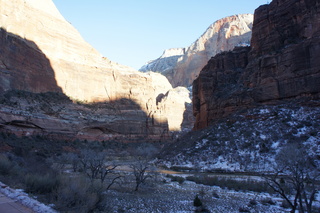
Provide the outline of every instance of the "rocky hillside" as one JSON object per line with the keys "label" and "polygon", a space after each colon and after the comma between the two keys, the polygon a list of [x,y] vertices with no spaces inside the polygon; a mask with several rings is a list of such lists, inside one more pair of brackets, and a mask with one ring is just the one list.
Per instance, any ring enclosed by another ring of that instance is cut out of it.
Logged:
{"label": "rocky hillside", "polygon": [[[14,90],[36,93],[56,92],[64,94],[75,101],[81,101],[85,103],[97,102],[102,103],[116,103],[121,102],[121,115],[110,113],[122,118],[121,123],[108,118],[98,120],[112,126],[115,132],[123,132],[123,123],[128,123],[128,126],[141,126],[140,131],[135,128],[130,131],[133,135],[152,127],[156,127],[159,131],[152,135],[160,137],[165,132],[173,130],[180,130],[186,103],[191,101],[188,96],[183,96],[175,101],[166,96],[175,92],[175,91],[165,77],[159,74],[138,72],[129,67],[118,64],[109,60],[101,55],[89,44],[84,40],[74,27],[63,18],[51,0],[20,0],[14,1],[0,0],[0,91],[2,95]],[[32,118],[34,114],[27,110],[29,105],[24,105],[25,101],[20,103],[23,113],[11,108],[9,113],[1,106],[0,121],[3,126],[14,120],[24,122],[28,119]],[[39,126],[47,132],[51,132],[49,123],[45,122]],[[81,123],[82,129],[86,126],[80,118],[76,123]],[[53,118],[60,120],[59,116]],[[97,117],[98,114],[90,116]],[[177,115],[172,118],[172,114]],[[173,102],[175,107],[172,107]],[[21,115],[28,115],[27,117]]]}
{"label": "rocky hillside", "polygon": [[[208,128],[191,132],[169,146],[165,148],[159,158],[161,163],[172,169],[186,169],[207,171],[211,172],[220,171],[257,172],[270,171],[275,164],[275,156],[282,148],[291,143],[299,143],[308,150],[308,154],[313,158],[319,159],[320,155],[320,135],[319,131],[320,127],[319,123],[320,115],[320,102],[306,99],[300,102],[294,101],[274,106],[268,105],[257,107],[249,110],[245,110],[232,115],[225,119],[221,119]],[[309,102],[308,107],[304,102]]]}
{"label": "rocky hillside", "polygon": [[282,1],[278,0],[274,0],[268,5],[260,6],[255,12],[252,34],[251,47],[239,47],[231,51],[219,54],[211,59],[201,72],[199,76],[193,83],[193,100],[194,114],[196,117],[195,129],[204,128],[215,122],[216,119],[225,117],[235,112],[255,107],[260,104],[276,104],[280,101],[308,97],[315,99],[319,99],[320,89],[320,64],[318,59],[320,50],[320,7],[319,0],[313,1],[305,0],[301,1],[289,0]]}
{"label": "rocky hillside", "polygon": [[255,12],[251,43],[251,47],[238,47],[231,51],[221,53],[211,59],[194,82],[193,87],[193,106],[196,117],[195,130],[182,137],[164,149],[159,161],[170,168],[200,169],[207,171],[245,171],[254,172],[270,171],[276,163],[275,158],[280,151],[289,144],[298,144],[300,150],[306,150],[305,158],[315,159],[319,166],[320,146],[319,124],[320,116],[320,64],[318,59],[320,50],[320,16],[320,1],[273,0],[269,5],[260,6]]}
{"label": "rocky hillside", "polygon": [[236,46],[248,46],[250,41],[253,18],[253,14],[244,14],[242,15],[236,15],[224,18],[217,21],[210,26],[208,28],[202,36],[187,48],[176,48],[165,50],[162,56],[155,60],[149,62],[140,69],[142,71],[151,71],[160,72],[165,75],[173,86],[190,86],[201,70],[207,63],[210,58],[223,51],[227,51],[232,49]]}

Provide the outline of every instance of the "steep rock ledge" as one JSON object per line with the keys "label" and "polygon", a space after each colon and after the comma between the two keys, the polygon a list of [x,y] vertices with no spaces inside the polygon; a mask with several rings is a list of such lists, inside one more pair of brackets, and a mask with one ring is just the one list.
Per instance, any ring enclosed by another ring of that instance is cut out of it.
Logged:
{"label": "steep rock ledge", "polygon": [[231,52],[220,54],[212,58],[201,72],[198,78],[193,82],[193,92],[194,114],[196,118],[194,129],[204,128],[212,123],[217,119],[224,117],[242,109],[251,108],[259,104],[270,103],[275,103],[280,100],[293,99],[305,96],[311,98],[319,98],[320,88],[320,61],[318,60],[320,52],[320,1],[298,0],[274,0],[268,5],[264,5],[258,8],[255,12],[252,35],[251,48],[237,48]]}

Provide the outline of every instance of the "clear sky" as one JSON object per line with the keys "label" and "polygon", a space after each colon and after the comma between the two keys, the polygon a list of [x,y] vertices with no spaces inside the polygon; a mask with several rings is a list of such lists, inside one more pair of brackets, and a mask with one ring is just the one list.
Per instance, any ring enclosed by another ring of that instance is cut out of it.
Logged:
{"label": "clear sky", "polygon": [[113,61],[138,69],[148,61],[159,57],[165,49],[179,47],[187,47],[203,34],[210,24],[221,18],[236,14],[253,13],[258,6],[270,2],[267,0],[53,0],[58,9],[65,18],[68,21],[76,28],[88,43],[89,43],[103,55]]}

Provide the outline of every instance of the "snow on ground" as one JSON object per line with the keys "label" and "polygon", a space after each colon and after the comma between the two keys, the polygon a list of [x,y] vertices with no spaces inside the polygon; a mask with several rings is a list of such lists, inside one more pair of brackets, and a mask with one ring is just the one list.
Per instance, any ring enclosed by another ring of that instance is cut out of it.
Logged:
{"label": "snow on ground", "polygon": [[[129,191],[123,192],[115,190],[107,191],[106,209],[110,212],[154,212],[165,213],[188,212],[194,212],[195,208],[193,205],[193,201],[196,195],[199,195],[202,202],[209,211],[215,213],[227,212],[230,213],[238,213],[240,209],[246,209],[252,213],[265,212],[285,212],[281,205],[282,200],[277,197],[270,196],[269,194],[264,193],[244,192],[225,189],[215,186],[207,186],[188,181],[185,181],[181,184],[171,181],[161,184],[159,183],[150,187],[146,186],[141,188],[138,192],[131,192]],[[251,199],[256,201],[255,205],[250,205]],[[266,202],[271,199],[274,203],[272,205]]]}
{"label": "snow on ground", "polygon": [[12,199],[31,209],[36,212],[43,213],[54,213],[58,212],[54,210],[50,207],[45,205],[34,199],[29,197],[27,193],[23,192],[23,190],[21,189],[13,189],[9,187],[1,182],[0,183],[0,192]]}
{"label": "snow on ground", "polygon": [[169,147],[167,156],[163,155],[159,162],[169,167],[194,168],[200,166],[202,170],[209,171],[221,170],[232,171],[237,171],[262,172],[269,171],[275,164],[275,157],[279,150],[287,144],[292,142],[304,144],[306,148],[310,150],[309,154],[315,155],[319,155],[320,146],[320,128],[319,124],[320,112],[319,108],[314,107],[300,106],[296,104],[291,105],[269,106],[262,106],[259,108],[251,109],[244,113],[231,116],[228,120],[222,120],[207,128],[196,133],[191,133],[182,138],[173,145],[175,147]]}

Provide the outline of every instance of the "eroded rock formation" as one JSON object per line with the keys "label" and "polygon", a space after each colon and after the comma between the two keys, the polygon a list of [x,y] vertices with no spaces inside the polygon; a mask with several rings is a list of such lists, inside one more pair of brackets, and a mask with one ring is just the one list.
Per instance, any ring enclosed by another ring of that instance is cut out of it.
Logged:
{"label": "eroded rock formation", "polygon": [[[21,90],[35,93],[52,92],[61,92],[72,99],[84,102],[115,103],[120,107],[119,116],[114,112],[103,111],[103,113],[121,117],[121,119],[111,119],[99,120],[100,124],[96,125],[96,129],[104,129],[104,125],[113,126],[113,131],[121,134],[142,135],[146,132],[153,137],[162,137],[163,133],[172,130],[179,130],[182,121],[173,120],[169,115],[183,113],[176,111],[171,113],[171,110],[181,109],[185,106],[184,102],[190,102],[189,97],[181,101],[181,106],[167,108],[164,102],[158,107],[157,97],[161,94],[165,94],[172,90],[172,86],[163,75],[155,73],[141,73],[129,67],[121,65],[111,61],[104,57],[85,41],[73,26],[64,19],[56,8],[51,0],[18,0],[12,1],[0,0],[0,47],[0,92],[3,94],[11,90]],[[79,119],[76,132],[86,128],[83,120]],[[45,131],[50,132],[51,124],[42,123],[41,128],[49,127]],[[32,118],[32,114],[26,109],[22,114]],[[10,123],[10,119],[6,113],[3,123]],[[23,123],[27,118],[22,116],[17,119]],[[16,119],[15,110],[12,109],[12,120]],[[68,131],[72,129],[68,128],[63,125]],[[58,116],[52,118],[59,120]],[[91,123],[87,128],[91,129]],[[127,131],[126,128],[132,129]]]}
{"label": "eroded rock formation", "polygon": [[140,69],[142,71],[148,71],[148,70],[160,72],[165,75],[173,86],[190,86],[201,70],[207,63],[210,58],[223,51],[231,50],[236,46],[245,46],[249,44],[251,36],[251,31],[253,18],[253,14],[244,14],[242,15],[236,15],[224,18],[217,21],[210,26],[208,28],[204,34],[190,46],[186,48],[175,48],[166,50],[160,58],[149,62]]}
{"label": "eroded rock formation", "polygon": [[7,91],[4,96],[0,97],[0,130],[12,133],[21,136],[25,136],[38,135],[56,139],[70,140],[83,139],[94,141],[104,141],[113,140],[125,142],[148,141],[158,141],[162,139],[167,140],[169,136],[167,122],[160,122],[155,117],[151,117],[142,110],[140,106],[133,101],[128,99],[121,99],[109,102],[85,104],[80,102],[74,102],[61,93],[55,93],[51,92],[43,93],[34,93],[22,91]]}
{"label": "eroded rock formation", "polygon": [[194,114],[196,117],[195,129],[199,129],[207,126],[214,122],[214,120],[224,117],[234,112],[253,107],[258,104],[273,103],[282,100],[304,97],[313,98],[319,98],[320,88],[320,61],[318,60],[320,52],[320,1],[302,0],[274,0],[268,5],[260,6],[255,12],[252,34],[251,47],[237,48],[230,52],[222,53],[212,58],[204,68],[197,79],[193,82],[193,92]]}

